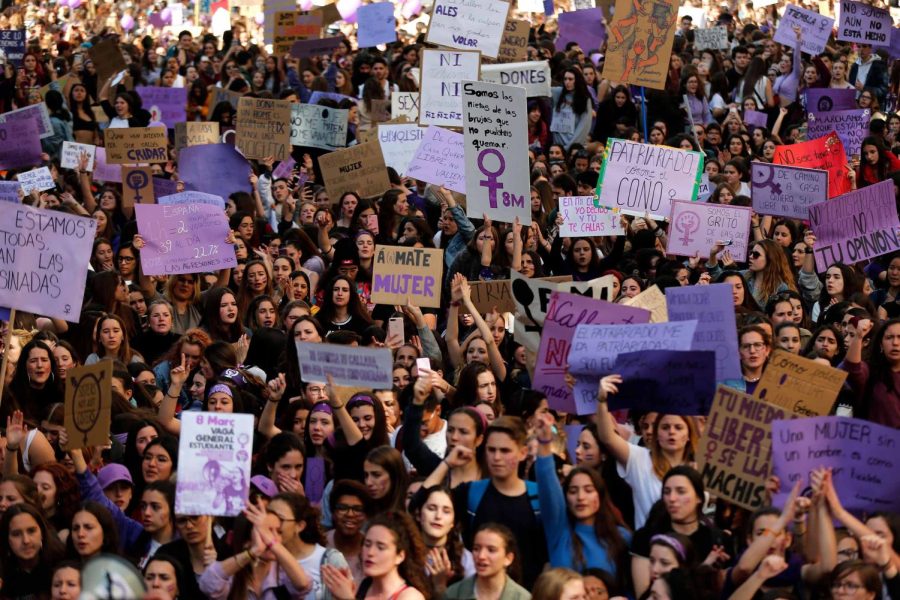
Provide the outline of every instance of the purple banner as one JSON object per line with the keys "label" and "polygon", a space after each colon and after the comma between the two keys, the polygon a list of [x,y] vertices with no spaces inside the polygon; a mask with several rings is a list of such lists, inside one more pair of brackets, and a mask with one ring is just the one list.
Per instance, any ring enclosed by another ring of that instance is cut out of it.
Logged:
{"label": "purple banner", "polygon": [[0,31],[0,46],[7,58],[12,64],[17,66],[21,65],[24,56],[26,43],[26,29],[16,29],[14,30],[6,30]]}
{"label": "purple banner", "polygon": [[355,103],[357,101],[353,98],[339,93],[315,91],[310,96],[307,104],[317,104],[322,99],[330,99],[340,104],[343,100],[349,99]]}
{"label": "purple banner", "polygon": [[198,204],[204,204],[216,207],[224,211],[225,203],[224,199],[218,196],[201,192],[191,191],[186,191],[180,193],[159,197],[156,202],[161,205],[175,205]]}
{"label": "purple banner", "polygon": [[153,188],[154,196],[158,204],[160,197],[169,196],[177,193],[177,182],[170,179],[159,178],[153,177]]}
{"label": "purple banner", "polygon": [[891,31],[890,42],[890,46],[888,50],[889,56],[891,58],[895,58],[900,57],[900,29],[896,28],[892,28]]}
{"label": "purple banner", "polygon": [[818,113],[832,112],[838,110],[852,110],[858,108],[856,97],[857,91],[853,89],[809,88],[805,91],[807,112]]}
{"label": "purple banner", "polygon": [[824,137],[835,130],[843,145],[847,159],[860,154],[862,141],[868,133],[870,114],[868,109],[853,109],[827,112],[823,113],[809,113],[807,139],[812,140]]}
{"label": "purple banner", "polygon": [[394,16],[394,2],[378,2],[360,6],[357,13],[358,27],[358,48],[368,48],[383,44],[388,44],[397,40],[396,23]]}
{"label": "purple banner", "polygon": [[0,170],[17,169],[41,164],[41,157],[42,151],[36,121],[12,120],[0,124]]}
{"label": "purple banner", "polygon": [[229,232],[227,217],[221,208],[204,204],[170,205],[136,204],[135,208],[138,228],[147,245],[141,250],[142,271],[147,275],[160,275],[209,272],[234,267],[237,263],[233,246],[225,242]]}
{"label": "purple banner", "polygon": [[832,467],[834,486],[844,507],[854,513],[900,510],[900,480],[897,476],[900,444],[900,431],[864,420],[833,416],[786,420],[776,420],[771,423],[772,455],[772,474],[780,477],[781,489],[772,501],[775,506],[783,506],[795,482],[800,480],[802,491],[809,487],[808,475],[816,468]]}
{"label": "purple banner", "polygon": [[560,13],[558,17],[558,35],[555,47],[564,49],[568,42],[577,42],[580,48],[586,53],[601,48],[606,40],[606,30],[603,20],[603,13],[601,8],[591,8],[587,9]]}
{"label": "purple banner", "polygon": [[251,193],[252,189],[249,179],[251,169],[247,160],[230,144],[206,144],[183,148],[179,154],[179,174],[187,189],[207,193],[226,198],[232,193],[240,191]]}
{"label": "purple banner", "polygon": [[609,410],[624,409],[657,412],[690,416],[707,415],[715,392],[715,353],[710,351],[644,350],[619,354],[612,370],[623,377],[618,393],[608,396]]}
{"label": "purple banner", "polygon": [[176,123],[186,121],[187,88],[169,88],[153,86],[139,86],[134,89],[141,97],[143,108],[151,113],[151,122],[160,122],[170,129],[174,129]]}
{"label": "purple banner", "polygon": [[753,161],[751,165],[752,191],[753,210],[760,214],[788,217],[792,219],[807,220],[810,205],[828,200],[828,172],[823,170],[799,168]]}
{"label": "purple banner", "polygon": [[725,283],[719,284],[670,287],[665,290],[667,309],[670,322],[690,321],[696,320],[697,324],[691,348],[695,350],[706,350],[715,352],[715,381],[720,382],[730,379],[740,378],[742,374],[739,361],[737,332],[735,326],[735,312],[733,300],[732,285]]}
{"label": "purple banner", "polygon": [[299,59],[322,55],[331,55],[336,48],[341,45],[343,39],[339,36],[329,38],[301,40],[295,41],[292,46],[290,52],[291,56]]}
{"label": "purple banner", "polygon": [[762,128],[767,128],[767,117],[766,113],[749,109],[744,111],[743,121],[744,121],[746,125]]}

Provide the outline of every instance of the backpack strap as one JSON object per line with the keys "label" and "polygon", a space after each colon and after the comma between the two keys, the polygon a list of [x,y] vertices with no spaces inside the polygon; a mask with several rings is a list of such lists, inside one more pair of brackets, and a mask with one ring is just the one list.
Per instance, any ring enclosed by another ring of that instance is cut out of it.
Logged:
{"label": "backpack strap", "polygon": [[541,511],[540,510],[539,495],[537,482],[528,480],[525,481],[529,500],[536,519],[540,520]]}
{"label": "backpack strap", "polygon": [[470,520],[470,524],[474,523],[475,515],[490,482],[490,479],[483,479],[481,480],[473,481],[469,483],[467,498],[467,512]]}

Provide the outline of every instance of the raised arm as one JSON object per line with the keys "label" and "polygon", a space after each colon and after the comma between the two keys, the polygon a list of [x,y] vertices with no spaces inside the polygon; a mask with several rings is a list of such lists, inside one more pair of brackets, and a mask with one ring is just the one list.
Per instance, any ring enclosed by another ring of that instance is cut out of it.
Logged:
{"label": "raised arm", "polygon": [[281,372],[277,377],[268,382],[268,398],[259,420],[257,431],[265,437],[270,439],[281,432],[281,429],[276,426],[275,423],[277,408],[286,388],[285,375]]}
{"label": "raised arm", "polygon": [[597,411],[595,417],[595,421],[601,441],[619,464],[623,465],[627,464],[630,453],[630,444],[618,435],[615,427],[614,420],[607,407],[607,399],[609,394],[618,392],[618,385],[622,383],[622,376],[613,374],[601,378],[598,388],[597,401]]}
{"label": "raised arm", "polygon": [[786,535],[785,528],[791,521],[795,512],[795,504],[799,494],[801,482],[797,481],[793,488],[780,515],[771,529],[767,529],[755,536],[752,542],[747,549],[741,556],[737,564],[732,570],[731,575],[732,583],[737,586],[743,584],[757,568],[779,536]]}
{"label": "raised arm", "polygon": [[181,429],[181,422],[175,418],[176,406],[188,374],[187,371],[186,358],[183,353],[181,356],[181,363],[170,371],[170,384],[160,405],[158,413],[157,420],[162,428],[168,432],[176,436],[180,435]]}
{"label": "raised arm", "polygon": [[363,436],[359,428],[350,416],[346,406],[349,399],[352,395],[352,391],[348,388],[335,385],[331,375],[327,375],[328,393],[329,403],[338,422],[343,432],[348,445],[353,446],[363,440]]}
{"label": "raised arm", "polygon": [[495,342],[490,328],[475,306],[471,299],[471,291],[468,281],[463,281],[461,287],[463,302],[469,312],[471,313],[476,326],[487,346],[488,352],[488,356],[492,370],[499,383],[506,380],[507,369],[499,349]]}
{"label": "raised arm", "polygon": [[466,282],[465,276],[460,273],[456,273],[451,282],[451,303],[448,313],[447,328],[445,334],[445,338],[448,348],[448,353],[451,365],[454,369],[461,366],[463,362],[463,358],[461,348],[459,341],[459,308],[462,303],[463,298],[462,293],[462,284]]}

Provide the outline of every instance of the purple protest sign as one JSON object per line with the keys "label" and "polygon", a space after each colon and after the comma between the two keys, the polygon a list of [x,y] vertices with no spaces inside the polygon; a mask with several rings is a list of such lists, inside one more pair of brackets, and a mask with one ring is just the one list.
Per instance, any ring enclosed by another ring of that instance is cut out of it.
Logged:
{"label": "purple protest sign", "polygon": [[708,414],[715,391],[715,353],[710,351],[643,350],[635,352],[622,353],[617,356],[613,370],[624,379],[617,393],[608,397],[609,410],[625,409],[691,416]]}
{"label": "purple protest sign", "polygon": [[774,37],[774,41],[791,48],[796,46],[798,40],[793,28],[798,26],[801,30],[800,42],[802,51],[814,55],[823,53],[834,26],[834,19],[788,3]]}
{"label": "purple protest sign", "polygon": [[341,45],[343,38],[339,36],[329,37],[331,38],[301,40],[295,41],[292,46],[289,54],[294,58],[300,59],[323,55],[331,55],[335,49]]}
{"label": "purple protest sign", "polygon": [[876,8],[862,3],[849,0],[840,0],[840,18],[835,39],[842,41],[848,41],[882,47],[890,46],[890,34],[893,20],[888,10]]}
{"label": "purple protest sign", "polygon": [[321,502],[326,482],[326,476],[324,459],[322,457],[312,456],[306,459],[304,468],[305,474],[304,476],[305,480],[304,491],[306,496],[312,504],[318,505]]}
{"label": "purple protest sign", "polygon": [[173,195],[177,193],[177,182],[173,180],[153,177],[153,187],[154,197],[158,203],[160,198],[163,197]]}
{"label": "purple protest sign", "polygon": [[839,490],[841,504],[852,513],[900,510],[900,478],[896,477],[898,467],[897,458],[900,447],[900,431],[864,420],[833,416],[825,416],[788,420],[776,420],[771,423],[772,455],[772,474],[778,476],[783,484],[773,500],[774,506],[783,506],[795,481],[802,481],[801,490],[809,487],[808,474],[819,467],[831,467],[835,489]]}
{"label": "purple protest sign", "polygon": [[847,157],[849,159],[860,154],[862,140],[868,133],[868,126],[871,112],[867,109],[853,109],[809,114],[807,135],[809,140],[814,140],[829,135],[832,131],[836,132],[842,143]]}
{"label": "purple protest sign", "polygon": [[[649,350],[690,350],[697,325],[696,321],[649,323],[645,320],[626,324],[598,325],[586,320],[579,320],[577,315],[570,315],[575,332],[571,338],[571,349],[568,353],[569,371],[576,376],[574,400],[578,414],[592,414],[596,407],[596,397],[599,379],[613,372],[616,359],[621,353]],[[549,310],[541,346],[543,347],[550,315]],[[649,318],[649,313],[644,311],[644,318]]]}
{"label": "purple protest sign", "polygon": [[0,115],[0,122],[21,121],[34,121],[37,125],[39,138],[44,139],[54,134],[47,106],[43,101],[38,103],[23,107]]}
{"label": "purple protest sign", "polygon": [[42,151],[36,123],[30,120],[26,121],[12,120],[0,124],[0,170],[18,169],[40,164]]}
{"label": "purple protest sign", "polygon": [[760,128],[767,128],[767,117],[766,113],[749,109],[744,111],[743,121],[749,126],[752,126]]}
{"label": "purple protest sign", "polygon": [[0,181],[0,201],[16,203],[20,203],[19,193],[20,185],[17,181]]}
{"label": "purple protest sign", "polygon": [[186,121],[187,88],[171,88],[152,86],[138,86],[134,89],[141,97],[143,108],[149,111],[151,115],[151,122],[162,122],[168,129],[173,129],[176,123]]}
{"label": "purple protest sign", "polygon": [[805,220],[808,216],[809,205],[828,200],[828,172],[823,170],[799,168],[753,161],[751,165],[752,195],[752,209],[760,214],[786,217],[792,219]]}
{"label": "purple protest sign", "polygon": [[850,110],[857,109],[858,105],[856,101],[856,89],[809,88],[804,92],[806,99],[806,109],[808,112],[819,113],[829,112],[837,110]]}
{"label": "purple protest sign", "polygon": [[292,157],[289,157],[286,161],[281,161],[277,167],[272,171],[272,179],[286,178],[289,177],[296,163]]}
{"label": "purple protest sign", "polygon": [[571,464],[577,464],[576,453],[578,443],[578,439],[585,426],[584,424],[576,423],[577,424],[567,425],[564,428],[566,435],[567,450]]}
{"label": "purple protest sign", "polygon": [[205,144],[183,148],[179,154],[179,174],[187,189],[204,192],[225,198],[235,192],[242,191],[250,193],[252,189],[249,179],[251,171],[249,163],[233,146],[226,144]]}
{"label": "purple protest sign", "polygon": [[442,185],[451,190],[464,194],[466,193],[465,160],[465,150],[463,134],[431,125],[425,132],[417,150],[409,164],[405,173],[408,177],[436,185]]}
{"label": "purple protest sign", "polygon": [[105,147],[99,146],[95,148],[95,160],[94,164],[93,177],[96,181],[122,183],[122,165],[118,164],[108,164],[106,157],[106,151]]}
{"label": "purple protest sign", "polygon": [[24,56],[26,43],[26,29],[9,29],[0,31],[0,47],[10,62],[17,66],[21,65],[22,60]]}
{"label": "purple protest sign", "polygon": [[580,323],[610,324],[635,323],[648,323],[650,318],[649,311],[585,297],[580,295],[553,291],[545,319],[536,361],[533,388],[542,392],[547,396],[550,406],[561,411],[580,414],[590,414],[594,409],[583,402],[578,402],[565,383],[565,367],[576,326]]}
{"label": "purple protest sign", "polygon": [[736,261],[742,262],[746,260],[751,222],[752,209],[740,206],[678,201],[672,201],[671,229],[668,238],[667,252],[674,255],[691,257],[699,252],[701,256],[708,256],[711,247],[719,241],[731,242],[728,249]]}
{"label": "purple protest sign", "polygon": [[817,238],[814,250],[817,269],[821,274],[835,262],[850,264],[880,256],[900,249],[898,213],[894,197],[894,185],[891,179],[841,195],[829,201],[809,206],[809,220]]}
{"label": "purple protest sign", "polygon": [[317,104],[320,100],[325,99],[333,100],[339,104],[343,101],[348,99],[354,102],[357,100],[353,98],[339,93],[315,91],[311,94],[307,103],[310,104]]}
{"label": "purple protest sign", "polygon": [[890,46],[888,50],[889,56],[891,58],[895,58],[900,57],[900,29],[896,28],[892,28],[891,31],[890,42]]}
{"label": "purple protest sign", "polygon": [[4,223],[0,256],[0,305],[77,323],[80,315],[92,245],[95,237],[96,222],[93,218],[71,215],[63,212],[37,209],[24,205],[0,201],[0,222]]}
{"label": "purple protest sign", "polygon": [[697,324],[691,348],[695,350],[708,350],[715,352],[715,381],[720,382],[730,379],[739,379],[742,374],[739,361],[737,331],[734,325],[735,314],[731,284],[724,283],[720,284],[670,287],[665,290],[667,309],[670,322],[690,321],[696,320]]}
{"label": "purple protest sign", "polygon": [[206,204],[224,210],[225,206],[225,200],[219,196],[195,191],[186,191],[170,195],[159,197],[156,202],[161,205]]}
{"label": "purple protest sign", "polygon": [[397,40],[396,23],[394,16],[394,4],[390,2],[377,2],[360,6],[357,12],[358,28],[358,48],[368,48],[383,44],[388,44]]}
{"label": "purple protest sign", "polygon": [[590,8],[586,9],[560,13],[558,17],[558,35],[556,43],[557,47],[564,48],[568,42],[576,42],[586,53],[602,47],[606,39],[606,30],[603,20],[603,13],[601,8]]}
{"label": "purple protest sign", "polygon": [[207,204],[164,205],[136,204],[135,209],[139,231],[147,244],[141,251],[142,270],[147,275],[201,273],[234,267],[237,263],[233,246],[224,242],[229,234],[228,221],[222,209]]}

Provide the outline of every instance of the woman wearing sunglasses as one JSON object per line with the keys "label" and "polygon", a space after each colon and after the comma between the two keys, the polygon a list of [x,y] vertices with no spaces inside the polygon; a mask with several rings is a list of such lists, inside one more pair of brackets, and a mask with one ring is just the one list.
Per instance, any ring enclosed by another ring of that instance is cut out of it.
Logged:
{"label": "woman wearing sunglasses", "polygon": [[[765,306],[770,298],[777,293],[789,290],[796,292],[797,288],[792,271],[782,248],[775,241],[764,239],[753,243],[748,254],[748,269],[741,271],[747,282],[747,288],[760,306]],[[712,279],[715,280],[724,269],[719,263],[719,255],[725,248],[724,243],[718,243],[710,249],[710,258],[706,265]],[[726,263],[725,267],[731,267]]]}

